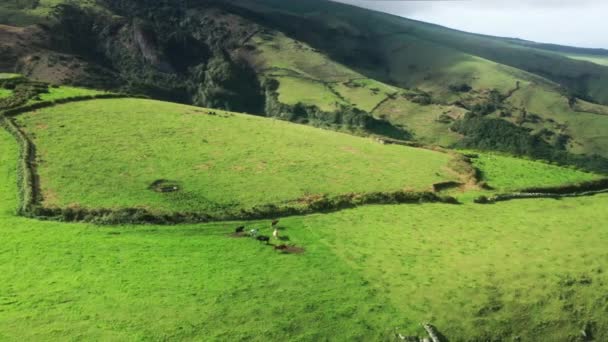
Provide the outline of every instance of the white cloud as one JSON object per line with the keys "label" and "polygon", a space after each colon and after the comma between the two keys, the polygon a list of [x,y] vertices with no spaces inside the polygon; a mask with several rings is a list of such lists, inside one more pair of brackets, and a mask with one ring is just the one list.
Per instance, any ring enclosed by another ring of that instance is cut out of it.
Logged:
{"label": "white cloud", "polygon": [[522,0],[500,1],[485,0],[459,1],[406,1],[392,0],[388,1],[376,0],[338,0],[338,1],[373,9],[470,32],[509,37],[513,37],[542,42],[587,47],[608,48],[608,21],[606,17],[608,13],[608,1],[602,0],[584,0],[572,1],[546,0],[526,1]]}

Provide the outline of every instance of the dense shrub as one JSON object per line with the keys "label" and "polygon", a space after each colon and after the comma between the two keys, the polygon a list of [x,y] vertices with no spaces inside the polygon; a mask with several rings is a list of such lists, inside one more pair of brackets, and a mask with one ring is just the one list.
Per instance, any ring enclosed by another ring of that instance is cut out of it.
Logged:
{"label": "dense shrub", "polygon": [[205,213],[189,212],[163,213],[152,212],[145,209],[135,208],[128,208],[112,210],[108,209],[89,209],[76,207],[66,208],[45,208],[37,204],[31,206],[22,214],[29,217],[69,222],[91,222],[97,224],[164,224],[199,223],[216,221],[265,219],[322,212],[330,212],[367,204],[392,204],[438,202],[453,204],[458,204],[457,200],[451,197],[442,197],[430,192],[418,192],[396,191],[359,194],[350,194],[334,196],[322,196],[304,204],[297,203],[277,205],[273,204],[259,205],[247,210],[229,211],[220,214],[210,215]]}
{"label": "dense shrub", "polygon": [[453,92],[468,92],[472,90],[472,87],[469,85],[465,83],[461,83],[459,84],[455,84],[449,85],[449,90]]}

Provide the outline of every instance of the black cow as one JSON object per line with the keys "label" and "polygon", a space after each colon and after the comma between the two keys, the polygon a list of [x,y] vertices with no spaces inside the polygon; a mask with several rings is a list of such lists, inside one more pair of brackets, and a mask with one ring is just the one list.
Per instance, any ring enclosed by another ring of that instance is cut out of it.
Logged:
{"label": "black cow", "polygon": [[235,233],[243,233],[245,228],[245,226],[240,226],[235,229]]}
{"label": "black cow", "polygon": [[266,242],[264,243],[269,244],[270,238],[270,237],[263,235],[259,235],[261,236],[257,236],[256,239],[261,242]]}

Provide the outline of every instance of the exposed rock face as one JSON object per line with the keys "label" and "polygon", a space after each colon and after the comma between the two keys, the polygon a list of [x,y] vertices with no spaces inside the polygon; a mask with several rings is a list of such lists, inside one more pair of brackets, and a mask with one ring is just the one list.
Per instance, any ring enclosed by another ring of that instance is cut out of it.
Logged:
{"label": "exposed rock face", "polygon": [[161,50],[159,49],[154,31],[148,28],[143,21],[135,20],[132,25],[133,39],[140,53],[146,62],[156,67],[163,72],[170,73],[174,72],[174,68],[165,59]]}
{"label": "exposed rock face", "polygon": [[241,55],[242,42],[259,30],[259,26],[211,5],[185,11],[180,11],[153,3],[145,5],[108,1],[108,5],[120,16],[105,14],[70,5],[61,5],[53,11],[57,22],[50,28],[35,26],[24,28],[0,26],[0,71],[10,71],[19,72],[33,79],[55,83],[69,83],[84,86],[113,89],[144,94],[161,99],[244,112],[261,113],[264,108],[264,95],[255,72]]}
{"label": "exposed rock face", "polygon": [[7,71],[15,71],[15,67],[20,59],[25,58],[32,53],[43,50],[48,49],[50,41],[48,32],[39,26],[33,26],[22,28],[15,27],[4,25],[0,25],[0,69]]}

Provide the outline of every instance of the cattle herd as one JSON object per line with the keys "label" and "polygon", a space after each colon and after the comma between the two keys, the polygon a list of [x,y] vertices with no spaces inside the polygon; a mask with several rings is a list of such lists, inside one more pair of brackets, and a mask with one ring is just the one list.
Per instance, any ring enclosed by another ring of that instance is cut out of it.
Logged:
{"label": "cattle herd", "polygon": [[[248,231],[248,235],[253,238],[261,242],[266,242],[264,243],[269,244],[271,238],[268,236],[259,234],[259,229],[252,228]],[[279,228],[278,226],[279,220],[273,220],[271,223],[271,228],[273,231],[272,235],[274,239],[279,239]],[[240,226],[235,229],[235,234],[244,234],[246,227],[244,226]]]}

